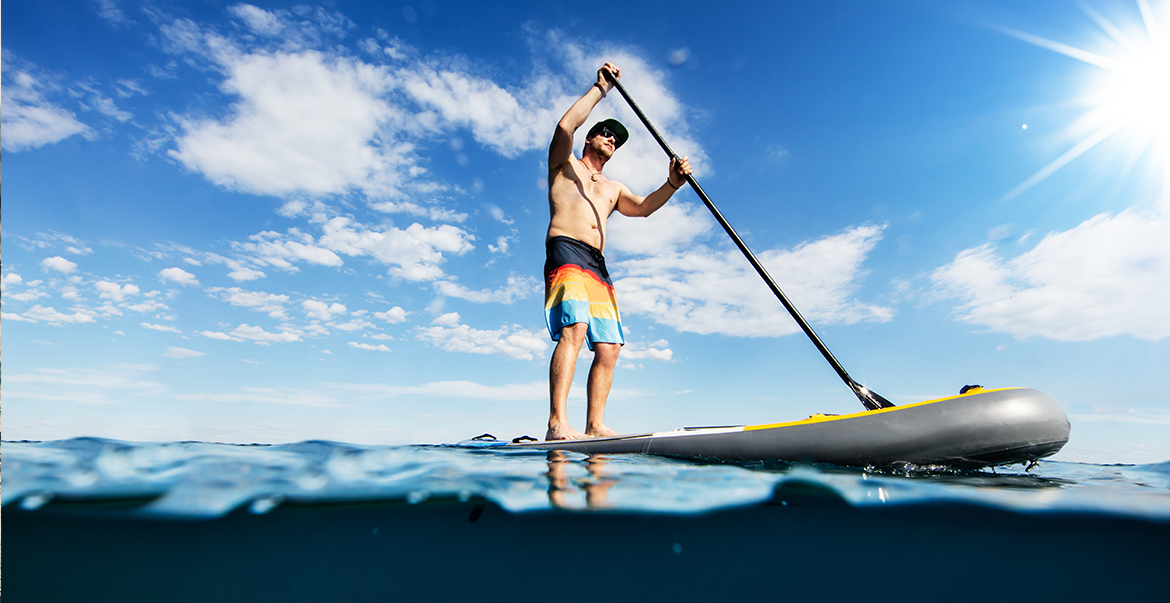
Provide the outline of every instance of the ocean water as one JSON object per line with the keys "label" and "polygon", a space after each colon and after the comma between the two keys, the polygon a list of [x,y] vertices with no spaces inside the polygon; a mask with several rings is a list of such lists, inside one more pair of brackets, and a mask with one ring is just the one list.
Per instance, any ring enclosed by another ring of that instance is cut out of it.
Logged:
{"label": "ocean water", "polygon": [[588,455],[448,446],[363,446],[321,441],[269,446],[196,442],[142,443],[82,438],[52,442],[4,442],[1,498],[8,531],[10,600],[451,600],[465,598],[504,600],[595,579],[620,596],[598,598],[593,590],[565,590],[557,600],[634,599],[667,595],[670,600],[729,600],[779,591],[798,599],[936,600],[1020,600],[1022,587],[1038,600],[1170,600],[1163,574],[1170,561],[1170,462],[1150,465],[1096,465],[1049,461],[974,471],[910,466],[859,468],[781,463],[711,463],[643,455]]}

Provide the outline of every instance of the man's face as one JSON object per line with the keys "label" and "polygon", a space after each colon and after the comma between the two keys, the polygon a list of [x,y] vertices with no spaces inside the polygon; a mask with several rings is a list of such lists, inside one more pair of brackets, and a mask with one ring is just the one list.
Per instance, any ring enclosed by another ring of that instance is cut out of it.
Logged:
{"label": "man's face", "polygon": [[592,147],[595,153],[605,159],[611,158],[616,148],[616,137],[606,129],[603,128],[601,132],[597,133],[594,137],[589,140],[589,146]]}

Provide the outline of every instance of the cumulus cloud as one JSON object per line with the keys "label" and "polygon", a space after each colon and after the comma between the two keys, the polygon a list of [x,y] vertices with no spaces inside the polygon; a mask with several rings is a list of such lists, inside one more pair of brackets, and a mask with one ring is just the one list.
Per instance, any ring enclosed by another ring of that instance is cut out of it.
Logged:
{"label": "cumulus cloud", "polygon": [[642,344],[631,342],[624,346],[620,354],[620,358],[626,360],[635,360],[646,359],[663,361],[668,363],[672,361],[673,355],[673,351],[667,347],[670,344],[665,340],[660,340],[647,344]]}
{"label": "cumulus cloud", "polygon": [[77,119],[74,113],[48,100],[45,95],[58,88],[51,80],[31,65],[14,65],[7,50],[3,56],[3,84],[0,88],[3,108],[2,119],[3,138],[0,142],[4,151],[17,152],[55,143],[75,135],[90,135],[93,131]]}
{"label": "cumulus cloud", "polygon": [[314,300],[306,300],[302,302],[302,306],[309,318],[325,321],[332,320],[334,316],[345,314],[347,309],[344,305],[337,303],[327,304],[327,303]]}
{"label": "cumulus cloud", "polygon": [[494,354],[514,359],[532,360],[539,356],[543,356],[548,347],[547,336],[542,332],[530,331],[522,328],[517,325],[505,326],[495,330],[484,330],[476,329],[460,323],[460,316],[456,313],[450,313],[439,317],[433,321],[434,326],[417,328],[416,334],[418,338],[446,351],[480,354]]}
{"label": "cumulus cloud", "polygon": [[190,286],[188,285],[198,286],[199,282],[195,275],[177,267],[172,267],[160,271],[158,275],[165,279],[184,286]]}
{"label": "cumulus cloud", "polygon": [[[232,101],[231,112],[223,118],[183,117],[171,156],[220,186],[254,193],[284,196],[296,194],[327,195],[357,190],[369,197],[372,207],[429,216],[433,220],[461,221],[467,216],[410,199],[451,188],[433,180],[419,155],[429,141],[442,141],[458,130],[467,130],[478,143],[509,159],[546,146],[554,124],[595,76],[596,69],[610,57],[622,65],[632,91],[678,151],[689,156],[698,173],[703,173],[705,153],[689,134],[683,105],[668,90],[668,73],[624,49],[587,46],[554,32],[543,37],[533,34],[529,42],[542,61],[523,78],[514,78],[511,71],[496,77],[462,57],[445,55],[425,56],[396,40],[362,41],[368,60],[339,53],[322,32],[331,27],[340,36],[350,24],[327,25],[320,9],[313,24],[287,11],[271,11],[239,4],[228,10],[248,28],[249,35],[223,35],[182,19],[159,27],[164,49],[206,61],[224,77],[219,87]],[[637,191],[650,192],[665,180],[667,161],[649,135],[634,136],[607,167],[607,172]],[[623,101],[611,98],[600,105],[591,118],[618,117],[631,125],[637,120]],[[255,36],[282,39],[278,48],[256,44]],[[281,212],[296,212],[303,209],[289,204]]]}
{"label": "cumulus cloud", "polygon": [[376,229],[355,222],[347,217],[336,217],[325,222],[319,243],[328,249],[351,256],[368,256],[390,267],[388,274],[412,281],[432,280],[442,276],[442,271],[437,265],[443,261],[443,252],[461,254],[473,249],[470,241],[474,238],[461,228],[449,225],[442,225],[429,228],[415,223],[403,230],[392,226]]}
{"label": "cumulus cloud", "polygon": [[449,281],[440,281],[435,283],[436,290],[441,294],[478,303],[495,303],[510,304],[519,299],[526,299],[542,289],[542,282],[534,277],[509,275],[506,285],[496,290],[485,289],[477,291],[471,290],[457,283]]}
{"label": "cumulus cloud", "polygon": [[[667,248],[654,256],[616,262],[610,270],[617,276],[615,286],[623,313],[642,315],[683,332],[710,333],[752,337],[785,335],[798,332],[799,328],[736,248],[713,249],[704,245],[693,244],[685,247]],[[865,273],[863,262],[880,238],[884,227],[867,225],[848,229],[842,233],[804,242],[791,249],[774,249],[757,252],[757,257],[805,317],[823,324],[851,324],[862,321],[886,322],[894,316],[891,308],[865,303],[851,298]]]}
{"label": "cumulus cloud", "polygon": [[247,242],[234,242],[233,246],[236,250],[250,255],[253,261],[293,272],[300,270],[292,263],[300,261],[312,264],[337,267],[344,263],[336,253],[318,245],[312,235],[303,232],[296,228],[291,228],[286,235],[268,230],[251,236]]}
{"label": "cumulus cloud", "polygon": [[960,252],[952,262],[935,270],[930,277],[938,297],[959,299],[958,320],[1024,338],[1036,336],[1061,341],[1084,341],[1120,335],[1155,341],[1170,336],[1170,314],[1162,310],[1170,296],[1170,246],[1166,242],[1166,233],[1170,231],[1170,204],[1166,203],[1145,211],[1130,209],[1117,214],[1102,213],[1069,230],[1049,233],[1034,248],[1008,260],[993,242]]}
{"label": "cumulus cloud", "polygon": [[285,318],[284,304],[289,301],[289,295],[267,293],[258,291],[247,291],[238,287],[222,288],[210,288],[207,291],[232,305],[246,308],[260,312],[266,312],[271,318]]}
{"label": "cumulus cloud", "polygon": [[399,173],[414,167],[412,142],[385,129],[388,122],[406,118],[381,97],[390,90],[391,78],[384,67],[312,50],[293,52],[223,52],[215,55],[227,77],[221,86],[224,92],[238,99],[230,116],[223,120],[184,118],[180,124],[183,131],[170,155],[220,186],[252,193],[278,195],[297,193],[336,194],[355,188],[373,196],[391,196],[397,193],[396,180],[404,179]]}
{"label": "cumulus cloud", "polygon": [[396,324],[404,322],[407,320],[407,316],[412,313],[406,311],[402,308],[397,306],[383,312],[375,312],[374,316],[379,319],[391,324]]}
{"label": "cumulus cloud", "polygon": [[75,271],[77,267],[77,264],[59,256],[54,256],[42,260],[41,264],[46,268],[68,275]]}
{"label": "cumulus cloud", "polygon": [[353,342],[348,342],[348,346],[358,349],[374,351],[390,352],[392,350],[384,344],[372,345],[372,344]]}
{"label": "cumulus cloud", "polygon": [[173,326],[167,325],[152,324],[152,323],[144,322],[140,323],[142,327],[147,329],[165,332],[169,332],[178,334],[182,334],[182,331]]}
{"label": "cumulus cloud", "polygon": [[42,321],[54,326],[62,326],[65,324],[77,324],[94,322],[94,312],[79,308],[73,308],[74,314],[66,314],[58,311],[52,307],[43,307],[38,304],[23,313],[23,318],[29,322],[40,322]]}
{"label": "cumulus cloud", "polygon": [[199,334],[212,339],[241,342],[248,340],[264,345],[272,343],[285,343],[301,341],[304,331],[286,327],[282,327],[280,332],[276,333],[269,332],[258,326],[253,326],[245,323],[238,326],[230,333],[204,331]]}
{"label": "cumulus cloud", "polygon": [[179,359],[200,357],[206,355],[206,353],[179,347],[168,347],[163,355],[169,358]]}
{"label": "cumulus cloud", "polygon": [[118,302],[124,301],[129,296],[135,296],[140,293],[140,289],[136,286],[131,284],[123,285],[119,285],[115,283],[103,280],[95,283],[95,288],[99,293],[100,298]]}

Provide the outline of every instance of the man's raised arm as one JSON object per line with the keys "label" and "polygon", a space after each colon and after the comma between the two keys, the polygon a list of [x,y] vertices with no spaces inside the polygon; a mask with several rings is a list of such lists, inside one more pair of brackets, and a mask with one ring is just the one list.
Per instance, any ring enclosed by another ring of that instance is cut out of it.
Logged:
{"label": "man's raised arm", "polygon": [[557,125],[549,149],[549,166],[550,170],[568,161],[572,154],[573,137],[576,130],[584,124],[592,110],[601,99],[612,89],[613,85],[605,75],[602,70],[609,70],[616,78],[620,78],[620,69],[608,62],[597,73],[598,80],[566,113]]}

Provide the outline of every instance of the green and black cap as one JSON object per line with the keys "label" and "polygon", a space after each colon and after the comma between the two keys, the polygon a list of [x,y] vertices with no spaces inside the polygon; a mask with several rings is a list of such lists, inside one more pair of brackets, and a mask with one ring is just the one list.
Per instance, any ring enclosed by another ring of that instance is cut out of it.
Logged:
{"label": "green and black cap", "polygon": [[615,149],[620,147],[629,139],[629,133],[625,126],[615,119],[611,118],[596,123],[589,131],[586,137],[586,141],[599,133],[603,128],[607,128],[615,137]]}

